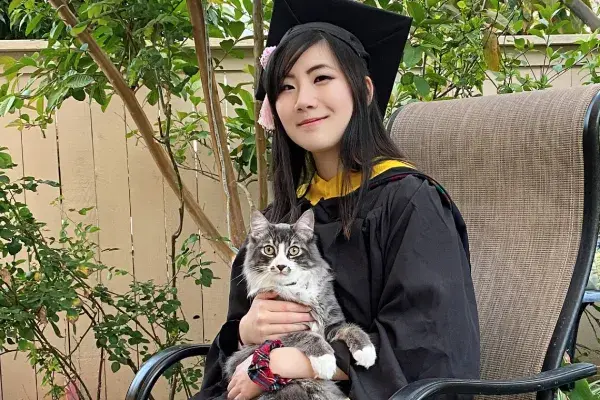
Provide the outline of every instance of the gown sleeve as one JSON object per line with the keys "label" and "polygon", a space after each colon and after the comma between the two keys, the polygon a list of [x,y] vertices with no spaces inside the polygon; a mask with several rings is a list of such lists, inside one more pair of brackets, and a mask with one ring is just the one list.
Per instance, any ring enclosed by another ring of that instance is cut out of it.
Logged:
{"label": "gown sleeve", "polygon": [[[343,355],[339,345],[335,346],[339,366],[350,378],[350,400],[387,399],[400,388],[415,380],[440,377],[479,378],[480,348],[477,309],[467,253],[467,244],[461,241],[461,235],[454,220],[455,216],[433,186],[416,178],[405,178],[411,182],[401,183],[383,206],[380,221],[371,239],[371,269],[377,261],[382,264],[383,287],[374,320],[368,330],[376,345],[378,357],[376,364],[367,370],[353,363],[349,354]],[[456,399],[457,395],[437,398]],[[413,186],[409,192],[400,189]]]}
{"label": "gown sleeve", "polygon": [[250,307],[250,302],[247,296],[246,286],[242,278],[242,269],[245,251],[245,245],[240,248],[232,264],[231,273],[228,312],[226,321],[213,341],[205,361],[205,367],[201,391],[189,400],[226,399],[227,389],[228,382],[223,378],[222,367],[226,359],[238,350],[239,330],[239,324],[240,320],[248,311]]}

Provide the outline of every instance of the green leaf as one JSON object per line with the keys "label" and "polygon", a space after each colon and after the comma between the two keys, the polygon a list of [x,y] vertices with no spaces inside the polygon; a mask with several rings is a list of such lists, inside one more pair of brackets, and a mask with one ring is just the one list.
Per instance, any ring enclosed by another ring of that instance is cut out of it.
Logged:
{"label": "green leaf", "polygon": [[545,40],[545,39],[544,35],[542,31],[537,29],[529,29],[529,33],[538,37]]}
{"label": "green leaf", "polygon": [[1,117],[7,114],[13,105],[16,99],[16,97],[14,96],[10,96],[6,98],[1,102],[0,103],[0,117]]}
{"label": "green leaf", "polygon": [[14,232],[8,229],[4,228],[2,229],[0,229],[0,237],[6,240],[9,240],[13,238]]}
{"label": "green leaf", "polygon": [[411,46],[408,42],[404,50],[403,60],[404,63],[408,69],[415,67],[422,59],[423,53],[423,48],[419,46]]}
{"label": "green leaf", "polygon": [[21,330],[20,328],[20,332],[21,336],[28,340],[34,340],[35,336],[34,335],[33,329],[29,327],[25,327],[25,329]]}
{"label": "green leaf", "polygon": [[150,91],[147,97],[147,100],[150,105],[156,105],[158,101],[159,97],[158,91],[154,89],[151,91]]}
{"label": "green leaf", "polygon": [[220,42],[220,47],[226,52],[230,52],[233,47],[235,42],[231,39],[227,39]]}
{"label": "green leaf", "polygon": [[515,46],[518,50],[523,50],[526,42],[524,38],[516,38],[514,42]]}
{"label": "green leaf", "polygon": [[49,36],[51,40],[57,40],[60,35],[64,29],[65,27],[64,23],[62,21],[58,21],[53,27],[50,32]]}
{"label": "green leaf", "polygon": [[426,11],[423,6],[419,3],[414,1],[408,1],[407,4],[407,8],[410,15],[411,16],[412,16],[414,20],[417,25],[419,24],[425,19],[426,15]]}
{"label": "green leaf", "polygon": [[53,330],[57,337],[62,338],[63,338],[63,336],[60,330],[56,324],[51,318],[51,316],[48,316],[49,321],[53,329]]}
{"label": "green leaf", "polygon": [[22,245],[19,241],[14,238],[13,239],[6,247],[10,255],[16,255],[22,249]]}
{"label": "green leaf", "polygon": [[26,0],[12,0],[8,8],[8,14],[10,14]]}
{"label": "green leaf", "polygon": [[408,72],[404,74],[403,74],[401,78],[401,83],[404,85],[411,85],[414,81],[414,75],[412,72]]}
{"label": "green leaf", "polygon": [[2,152],[0,152],[0,169],[7,169],[12,167],[13,163],[10,154]]}
{"label": "green leaf", "polygon": [[25,33],[26,35],[30,35],[38,26],[45,14],[39,13],[27,24],[27,27]]}
{"label": "green leaf", "polygon": [[83,74],[78,73],[69,76],[63,81],[67,88],[82,88],[94,82],[94,80],[91,76]]}
{"label": "green leaf", "polygon": [[239,21],[234,21],[229,24],[229,29],[232,35],[235,39],[239,39],[242,35],[245,29],[245,25],[243,22]]}
{"label": "green leaf", "polygon": [[440,38],[431,33],[427,32],[422,32],[415,34],[415,37],[422,39],[421,46],[426,47],[432,47],[438,49],[442,49],[444,45],[444,41]]}
{"label": "green leaf", "polygon": [[214,278],[212,270],[208,268],[203,268],[202,270],[201,268],[201,273],[200,284],[206,287],[210,287],[212,283],[213,278]]}
{"label": "green leaf", "polygon": [[85,100],[86,96],[86,94],[84,90],[80,88],[72,91],[72,94],[73,98],[79,101],[81,101]]}
{"label": "green leaf", "polygon": [[30,66],[35,67],[37,66],[37,62],[31,57],[25,56],[18,61],[23,65],[26,66]]}
{"label": "green leaf", "polygon": [[79,214],[85,216],[87,213],[89,211],[95,208],[93,207],[86,207],[88,208],[83,208],[78,211]]}
{"label": "green leaf", "polygon": [[253,14],[253,1],[251,0],[243,0],[243,3],[244,7],[250,16],[251,15]]}
{"label": "green leaf", "polygon": [[518,20],[513,23],[513,29],[515,33],[519,33],[523,28],[523,24],[524,24],[523,20]]}
{"label": "green leaf", "polygon": [[73,27],[70,32],[72,36],[76,36],[83,32],[87,27],[87,22],[82,22]]}
{"label": "green leaf", "polygon": [[428,95],[430,90],[430,87],[428,83],[423,77],[419,76],[415,76],[414,79],[414,83],[417,90],[420,95],[424,97]]}
{"label": "green leaf", "polygon": [[199,69],[197,66],[193,65],[185,65],[183,68],[183,72],[188,76],[192,76],[196,74],[199,70]]}
{"label": "green leaf", "polygon": [[121,364],[120,363],[115,361],[116,362],[111,363],[111,371],[114,373],[118,372],[120,370],[121,366]]}
{"label": "green leaf", "polygon": [[177,324],[180,331],[180,332],[185,333],[187,333],[189,330],[189,323],[186,321],[180,320]]}

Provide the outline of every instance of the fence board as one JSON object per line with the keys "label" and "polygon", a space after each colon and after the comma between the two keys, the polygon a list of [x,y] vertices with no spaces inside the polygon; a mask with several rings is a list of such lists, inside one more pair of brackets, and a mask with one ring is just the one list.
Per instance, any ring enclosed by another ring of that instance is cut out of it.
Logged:
{"label": "fence board", "polygon": [[[104,113],[98,104],[93,103],[91,108],[92,128],[94,143],[94,150],[98,212],[99,230],[99,240],[103,251],[101,256],[103,264],[111,267],[115,267],[129,272],[131,276],[115,276],[109,281],[103,276],[103,282],[113,291],[117,293],[124,293],[129,291],[129,286],[133,281],[133,269],[130,212],[129,179],[127,157],[125,116],[123,103],[118,96],[114,96]],[[133,373],[129,367],[123,367],[116,373],[112,372],[107,354],[105,354],[104,377],[104,394],[107,399],[122,398],[133,378]],[[105,311],[110,314],[114,314],[115,310],[106,306]],[[133,358],[137,364],[137,354],[132,354]]]}
{"label": "fence board", "polygon": [[[163,195],[163,178],[142,139],[135,136],[127,140],[128,163],[130,180],[130,190],[135,280],[140,281],[154,280],[157,284],[167,282],[166,267],[165,217],[165,209]],[[158,399],[167,398],[167,386],[164,380],[160,380],[153,391],[153,395]],[[157,119],[156,107],[145,104],[144,109],[153,124]],[[126,112],[127,131],[137,129],[130,115]],[[138,93],[138,101],[143,102],[145,92]],[[157,334],[164,340],[164,332],[158,331]],[[154,347],[150,345],[150,351],[156,351]],[[140,356],[139,364],[143,363]]]}
{"label": "fence board", "polygon": [[[57,119],[57,129],[59,160],[60,164],[64,216],[72,220],[69,232],[73,233],[75,224],[81,223],[85,226],[89,224],[97,225],[98,221],[95,179],[94,154],[94,146],[91,128],[91,118],[89,104],[85,102],[79,102],[71,98],[66,101],[58,112]],[[79,341],[83,342],[77,348],[74,362],[84,383],[92,395],[95,395],[99,378],[100,358],[100,350],[96,347],[92,331],[88,332],[86,336],[82,337],[90,324],[88,317],[81,314],[76,322],[68,324],[69,338],[69,352],[74,351]],[[88,235],[88,239],[99,245],[98,231]],[[70,210],[79,210],[88,207],[95,207],[84,215]],[[92,276],[87,279],[92,284],[101,277]]]}

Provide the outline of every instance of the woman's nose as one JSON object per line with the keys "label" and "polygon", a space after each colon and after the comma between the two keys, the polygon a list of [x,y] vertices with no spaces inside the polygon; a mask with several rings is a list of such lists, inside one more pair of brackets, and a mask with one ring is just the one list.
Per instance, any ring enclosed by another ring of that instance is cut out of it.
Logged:
{"label": "woman's nose", "polygon": [[304,85],[303,87],[299,88],[297,92],[296,109],[299,110],[303,110],[313,108],[315,108],[317,104],[317,99],[316,92],[313,87],[308,86]]}

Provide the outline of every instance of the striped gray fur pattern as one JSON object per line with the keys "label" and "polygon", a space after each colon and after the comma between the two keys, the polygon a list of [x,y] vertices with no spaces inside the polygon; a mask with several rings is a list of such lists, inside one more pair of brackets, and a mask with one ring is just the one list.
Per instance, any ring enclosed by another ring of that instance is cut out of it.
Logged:
{"label": "striped gray fur pattern", "polygon": [[[303,399],[341,400],[347,398],[331,379],[336,371],[337,367],[333,349],[329,342],[335,340],[342,340],[348,347],[358,365],[368,368],[376,362],[375,349],[369,337],[359,326],[346,322],[340,306],[335,296],[333,284],[334,278],[331,268],[321,255],[317,245],[314,233],[314,216],[312,210],[307,210],[295,224],[271,224],[259,211],[253,211],[251,219],[251,228],[246,249],[243,271],[243,276],[246,282],[249,297],[268,291],[276,292],[280,299],[303,304],[311,308],[311,314],[316,321],[309,324],[310,330],[297,332],[285,335],[281,339],[285,347],[295,347],[302,351],[309,359],[318,379],[294,380],[283,389],[272,393],[265,393],[258,398],[264,400]],[[228,359],[224,368],[227,379],[231,379],[236,367],[253,353],[257,346],[245,346]],[[328,331],[328,339],[324,336]]]}

